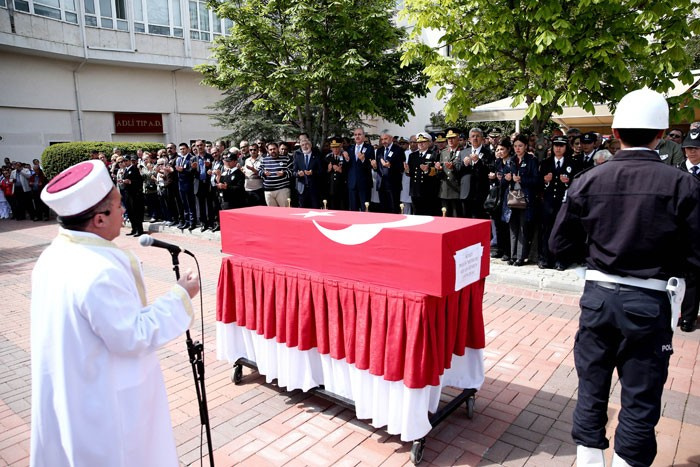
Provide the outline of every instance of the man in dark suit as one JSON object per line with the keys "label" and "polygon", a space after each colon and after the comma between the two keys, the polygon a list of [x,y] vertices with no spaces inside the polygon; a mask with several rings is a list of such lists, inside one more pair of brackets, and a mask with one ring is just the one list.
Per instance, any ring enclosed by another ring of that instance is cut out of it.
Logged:
{"label": "man in dark suit", "polygon": [[[196,224],[195,216],[196,212],[194,189],[194,181],[195,169],[193,168],[193,156],[190,152],[189,146],[185,143],[180,143],[179,147],[180,153],[175,162],[175,167],[178,177],[178,187],[183,208],[183,217],[180,224],[177,227],[182,229],[187,228],[191,230],[195,228]],[[194,166],[198,166],[195,161]]]}
{"label": "man in dark suit", "polygon": [[127,196],[125,202],[132,230],[126,235],[131,235],[138,237],[144,233],[143,228],[144,205],[143,180],[135,156],[126,155],[124,159],[129,166],[125,170],[123,178],[124,188]]}
{"label": "man in dark suit", "polygon": [[198,201],[201,229],[202,232],[213,226],[215,222],[215,216],[214,207],[210,197],[211,186],[209,178],[210,174],[208,173],[211,168],[213,161],[212,155],[206,152],[205,144],[204,140],[196,140],[194,147],[197,155],[195,160],[197,164],[196,173],[194,180],[194,194]]}
{"label": "man in dark suit", "polygon": [[460,198],[463,204],[463,213],[465,217],[485,219],[489,218],[483,207],[490,188],[488,173],[494,171],[495,161],[494,155],[484,143],[483,131],[479,127],[474,127],[469,132],[470,147],[466,149],[467,154],[464,158],[457,162],[455,170],[460,178]]}
{"label": "man in dark suit", "polygon": [[294,160],[293,171],[297,178],[297,190],[299,194],[299,207],[316,209],[320,208],[319,195],[320,185],[322,178],[322,168],[320,156],[314,149],[310,140],[306,137],[300,137],[300,149],[294,152]]}
{"label": "man in dark suit", "polygon": [[356,128],[353,133],[354,145],[349,146],[347,151],[348,155],[345,157],[347,164],[347,174],[349,198],[349,210],[354,211],[361,211],[370,200],[371,189],[372,185],[371,166],[371,162],[374,158],[374,150],[371,144],[365,142],[365,134],[363,128]]}
{"label": "man in dark suit", "polygon": [[380,137],[381,146],[376,151],[375,158],[371,160],[372,167],[378,174],[378,192],[380,200],[381,212],[398,214],[400,211],[400,195],[402,187],[402,182],[405,158],[405,151],[397,144],[393,142],[393,137],[389,133],[385,132]]}
{"label": "man in dark suit", "polygon": [[[540,269],[551,268],[553,264],[553,257],[548,247],[549,238],[557,215],[562,205],[564,197],[574,176],[580,171],[578,163],[572,157],[572,151],[565,136],[557,136],[552,139],[552,149],[553,155],[541,162],[540,173],[543,177],[543,195],[541,221],[539,232],[538,251],[539,260],[538,265]],[[562,261],[558,261],[555,266],[557,270],[564,270],[569,265]]]}

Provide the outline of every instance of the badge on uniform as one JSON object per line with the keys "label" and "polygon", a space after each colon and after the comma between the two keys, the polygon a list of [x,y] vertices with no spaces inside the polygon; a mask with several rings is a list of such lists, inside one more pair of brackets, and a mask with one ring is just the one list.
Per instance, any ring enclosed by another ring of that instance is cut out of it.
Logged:
{"label": "badge on uniform", "polygon": [[670,156],[667,154],[659,154],[659,156],[662,161],[667,159]]}
{"label": "badge on uniform", "polygon": [[526,167],[526,163],[524,161],[521,165],[521,167]]}
{"label": "badge on uniform", "polygon": [[571,166],[567,166],[566,168],[566,172],[569,173],[571,173],[572,169]]}

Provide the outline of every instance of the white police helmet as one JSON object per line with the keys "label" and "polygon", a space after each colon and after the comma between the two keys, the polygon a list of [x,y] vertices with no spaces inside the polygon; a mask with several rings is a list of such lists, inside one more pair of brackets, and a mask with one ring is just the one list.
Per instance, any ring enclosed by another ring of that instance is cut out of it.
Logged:
{"label": "white police helmet", "polygon": [[612,124],[612,128],[617,129],[665,129],[669,127],[669,109],[665,98],[659,93],[645,88],[630,92],[623,97],[618,104]]}

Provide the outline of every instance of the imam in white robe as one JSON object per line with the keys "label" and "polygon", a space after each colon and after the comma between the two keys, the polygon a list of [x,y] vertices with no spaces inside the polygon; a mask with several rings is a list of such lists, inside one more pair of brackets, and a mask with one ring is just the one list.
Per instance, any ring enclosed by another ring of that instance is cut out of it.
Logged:
{"label": "imam in white robe", "polygon": [[169,341],[183,334],[191,324],[193,315],[191,301],[185,289],[178,285],[148,306],[140,264],[133,254],[94,234],[60,229],[59,234],[41,255],[32,273],[31,330],[32,391],[31,465],[38,467],[84,466],[89,467],[130,466],[177,466],[178,462],[164,382],[156,351]]}

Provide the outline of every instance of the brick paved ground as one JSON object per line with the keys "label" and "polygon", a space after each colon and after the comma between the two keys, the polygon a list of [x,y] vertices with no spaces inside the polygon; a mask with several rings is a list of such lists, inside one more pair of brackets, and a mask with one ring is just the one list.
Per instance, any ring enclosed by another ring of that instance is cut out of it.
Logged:
{"label": "brick paved ground", "polygon": [[[461,409],[429,434],[423,465],[443,465],[571,466],[574,462],[575,449],[570,439],[571,415],[576,399],[576,376],[573,367],[572,347],[578,312],[577,305],[580,282],[570,271],[560,275],[531,266],[513,269],[494,261],[484,300],[487,339],[485,384],[477,396],[474,419],[468,420]],[[313,465],[409,465],[410,446],[354,417],[352,412],[302,392],[284,393],[256,374],[244,369],[244,383],[238,387],[230,382],[230,365],[215,360],[215,291],[221,254],[217,236],[172,232],[158,233],[160,239],[177,243],[196,253],[202,266],[207,385],[216,466]],[[36,258],[56,234],[55,223],[0,221],[0,288],[3,292],[0,318],[3,325],[0,331],[0,465],[28,465],[30,402],[29,316],[30,274]],[[700,465],[700,362],[697,355],[700,332],[689,334],[678,333],[674,340],[674,352],[665,393],[662,419],[658,426],[659,453],[655,465]],[[191,373],[183,339],[173,342],[160,351],[181,465],[198,464],[200,427]],[[124,248],[134,249],[143,262],[150,299],[167,289],[173,279],[169,255],[162,250],[139,248],[135,239],[123,236],[115,241]],[[615,384],[610,407],[610,432],[612,436],[619,404],[619,386]],[[445,389],[445,400],[457,392]],[[183,267],[193,266],[183,255]],[[550,287],[548,292],[531,287]],[[201,339],[198,328],[192,337]],[[551,287],[570,292],[551,291]]]}

